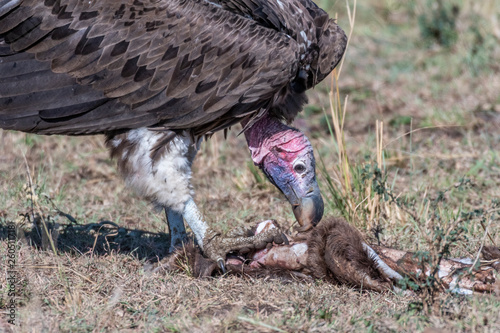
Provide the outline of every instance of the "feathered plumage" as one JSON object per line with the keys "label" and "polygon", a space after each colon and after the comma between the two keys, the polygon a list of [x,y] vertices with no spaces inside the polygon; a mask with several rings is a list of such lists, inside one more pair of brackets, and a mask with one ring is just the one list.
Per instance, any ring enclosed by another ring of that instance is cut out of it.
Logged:
{"label": "feathered plumage", "polygon": [[341,57],[346,43],[345,33],[313,2],[306,0],[216,0],[212,1],[194,0],[44,0],[2,0],[0,4],[0,72],[0,127],[42,134],[91,134],[143,127],[164,127],[170,129],[186,129],[197,136],[225,128],[246,118],[254,118],[268,111],[287,120],[292,120],[306,99],[302,93],[330,73]]}

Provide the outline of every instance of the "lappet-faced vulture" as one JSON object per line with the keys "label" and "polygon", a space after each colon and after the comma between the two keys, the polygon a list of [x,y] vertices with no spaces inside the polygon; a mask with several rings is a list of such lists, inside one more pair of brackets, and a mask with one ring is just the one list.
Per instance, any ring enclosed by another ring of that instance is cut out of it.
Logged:
{"label": "lappet-faced vulture", "polygon": [[129,185],[156,205],[165,209],[174,248],[185,238],[184,218],[193,231],[197,242],[207,256],[220,262],[228,251],[281,240],[277,232],[251,237],[223,237],[211,229],[200,213],[192,198],[191,166],[202,137],[241,122],[254,162],[291,202],[297,220],[306,228],[316,224],[322,217],[323,203],[315,177],[315,162],[310,142],[301,132],[284,124],[291,122],[306,101],[305,91],[324,79],[338,63],[345,49],[346,36],[333,20],[310,0],[0,0],[0,128],[42,134],[82,135],[105,134],[111,155],[117,159],[120,170]]}

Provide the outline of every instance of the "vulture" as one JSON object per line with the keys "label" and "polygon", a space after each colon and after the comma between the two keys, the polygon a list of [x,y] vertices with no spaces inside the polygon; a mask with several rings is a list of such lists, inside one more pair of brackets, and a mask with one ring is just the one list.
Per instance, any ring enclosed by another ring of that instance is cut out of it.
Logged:
{"label": "vulture", "polygon": [[189,225],[199,246],[207,257],[222,265],[227,252],[265,246],[270,242],[286,242],[286,237],[274,230],[258,235],[235,234],[223,236],[212,229],[195,205],[191,183],[191,165],[202,140],[217,131],[227,131],[232,125],[241,124],[254,162],[286,197],[302,229],[310,229],[320,221],[323,213],[323,201],[316,181],[313,151],[308,138],[298,130],[288,126],[307,101],[305,91],[324,79],[335,67],[343,55],[348,40],[341,28],[311,0],[0,0],[0,128],[47,135],[85,135],[104,134],[108,148],[127,184],[157,207],[165,210],[171,237],[171,248],[181,245],[186,237],[184,221]]}

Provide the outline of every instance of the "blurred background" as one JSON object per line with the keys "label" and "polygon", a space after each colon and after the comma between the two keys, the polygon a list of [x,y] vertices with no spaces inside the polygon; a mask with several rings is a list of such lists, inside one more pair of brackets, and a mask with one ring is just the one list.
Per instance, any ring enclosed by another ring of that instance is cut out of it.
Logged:
{"label": "blurred background", "polygon": [[[359,131],[369,124],[373,124],[375,118],[389,122],[392,127],[409,124],[409,117],[413,118],[413,124],[418,127],[449,125],[464,126],[465,130],[489,123],[499,126],[500,98],[499,89],[500,53],[500,4],[496,1],[469,1],[416,0],[412,1],[358,1],[354,29],[347,54],[340,86],[342,93],[350,95],[348,118]],[[337,16],[339,25],[349,31],[349,22],[345,4],[341,1],[320,1],[320,6],[326,8],[333,17]],[[327,106],[319,99],[315,101],[318,106]]]}

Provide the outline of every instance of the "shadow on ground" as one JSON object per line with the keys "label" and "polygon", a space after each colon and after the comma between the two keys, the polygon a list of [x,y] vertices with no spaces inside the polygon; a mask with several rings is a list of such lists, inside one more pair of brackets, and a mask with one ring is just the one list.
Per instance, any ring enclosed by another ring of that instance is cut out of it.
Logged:
{"label": "shadow on ground", "polygon": [[[73,223],[64,224],[47,220],[46,224],[53,241],[59,252],[80,255],[91,252],[95,255],[105,255],[112,252],[132,255],[137,258],[157,261],[167,256],[170,243],[170,235],[165,233],[157,233],[136,229],[130,229],[122,227],[111,221],[102,221],[98,223],[81,224]],[[17,228],[17,239],[37,249],[44,250],[51,250],[51,242],[44,229],[43,224],[39,218],[35,218],[35,223],[30,223]],[[0,219],[0,240],[5,241],[8,237],[8,221]]]}

